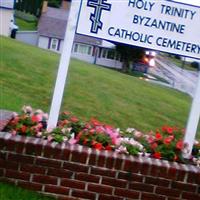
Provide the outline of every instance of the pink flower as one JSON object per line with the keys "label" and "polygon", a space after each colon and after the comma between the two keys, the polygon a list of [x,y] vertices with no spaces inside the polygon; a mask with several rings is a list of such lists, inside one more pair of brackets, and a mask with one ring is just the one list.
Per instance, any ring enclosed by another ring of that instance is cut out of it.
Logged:
{"label": "pink flower", "polygon": [[69,144],[71,144],[72,145],[77,143],[79,141],[76,139],[72,138],[68,140]]}
{"label": "pink flower", "polygon": [[14,118],[18,116],[18,113],[14,112],[12,113],[12,117],[14,117]]}
{"label": "pink flower", "polygon": [[146,135],[147,141],[149,144],[154,142],[155,140],[154,136],[148,135]]}
{"label": "pink flower", "polygon": [[134,135],[136,138],[141,138],[143,135],[143,133],[138,131],[136,131],[135,130]]}
{"label": "pink flower", "polygon": [[43,117],[46,121],[47,120],[49,116],[47,115],[49,114],[45,113],[44,112]]}
{"label": "pink flower", "polygon": [[121,143],[121,138],[119,137],[113,137],[112,140],[112,144],[117,145],[115,146],[119,146]]}
{"label": "pink flower", "polygon": [[36,135],[36,137],[42,137],[42,132],[38,132]]}
{"label": "pink flower", "polygon": [[31,118],[32,122],[40,122],[40,117],[39,119],[38,115],[33,115]]}
{"label": "pink flower", "polygon": [[74,116],[70,118],[71,122],[75,123],[79,121],[77,117]]}
{"label": "pink flower", "polygon": [[91,129],[90,131],[89,129],[89,133],[93,134],[95,131],[95,129]]}
{"label": "pink flower", "polygon": [[40,123],[38,123],[35,127],[36,130],[38,131],[44,126]]}
{"label": "pink flower", "polygon": [[17,133],[17,131],[16,130],[12,130],[11,133],[14,137]]}
{"label": "pink flower", "polygon": [[48,142],[50,142],[54,139],[53,138],[50,134],[47,138]]}
{"label": "pink flower", "polygon": [[98,126],[97,128],[96,126],[96,131],[97,133],[101,133],[105,131],[104,127],[100,126]]}

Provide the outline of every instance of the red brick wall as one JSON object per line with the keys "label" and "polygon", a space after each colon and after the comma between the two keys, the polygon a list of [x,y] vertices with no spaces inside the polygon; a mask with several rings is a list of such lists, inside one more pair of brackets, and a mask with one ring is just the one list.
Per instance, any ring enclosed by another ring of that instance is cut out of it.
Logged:
{"label": "red brick wall", "polygon": [[111,200],[145,199],[150,200],[170,200],[181,199],[196,200],[200,199],[200,169],[193,166],[174,163],[147,158],[140,158],[104,151],[101,152],[77,145],[49,143],[39,138],[28,138],[20,136],[12,136],[7,133],[0,133],[0,181],[10,182],[22,187],[48,194],[55,195],[60,199],[78,199]]}

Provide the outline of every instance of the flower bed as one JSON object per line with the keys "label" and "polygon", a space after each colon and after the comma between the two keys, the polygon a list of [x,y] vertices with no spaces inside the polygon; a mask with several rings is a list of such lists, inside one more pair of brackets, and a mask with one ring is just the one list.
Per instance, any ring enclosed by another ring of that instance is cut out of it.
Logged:
{"label": "flower bed", "polygon": [[75,144],[79,144],[99,150],[116,151],[114,152],[123,153],[136,156],[146,156],[159,159],[163,159],[171,161],[184,162],[182,163],[192,162],[199,166],[200,164],[200,142],[196,141],[194,147],[190,161],[183,159],[182,154],[183,151],[187,151],[187,144],[183,144],[182,139],[184,135],[184,130],[176,127],[164,126],[160,129],[157,129],[155,132],[151,131],[147,134],[145,134],[132,128],[127,128],[125,131],[117,129],[112,126],[99,122],[98,120],[93,118],[89,121],[85,122],[68,112],[64,112],[60,115],[57,128],[46,130],[48,115],[41,110],[34,110],[29,106],[24,106],[21,114],[13,113],[13,117],[4,130],[7,131],[14,135],[32,136],[46,139],[50,142],[57,142],[59,143],[66,142],[72,145]]}

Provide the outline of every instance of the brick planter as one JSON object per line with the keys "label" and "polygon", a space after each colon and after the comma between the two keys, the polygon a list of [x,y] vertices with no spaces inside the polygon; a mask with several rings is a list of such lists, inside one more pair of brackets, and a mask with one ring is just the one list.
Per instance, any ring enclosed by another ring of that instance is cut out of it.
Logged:
{"label": "brick planter", "polygon": [[112,152],[102,151],[98,151],[78,145],[49,143],[44,140],[36,138],[19,136],[12,136],[8,133],[0,133],[0,181],[10,182],[22,187],[50,195],[55,196],[59,199],[81,199],[104,200],[121,200],[136,199],[159,200],[170,200],[181,199],[196,200],[200,199],[200,169],[194,166],[174,163],[170,162],[147,158],[141,158],[119,154]]}

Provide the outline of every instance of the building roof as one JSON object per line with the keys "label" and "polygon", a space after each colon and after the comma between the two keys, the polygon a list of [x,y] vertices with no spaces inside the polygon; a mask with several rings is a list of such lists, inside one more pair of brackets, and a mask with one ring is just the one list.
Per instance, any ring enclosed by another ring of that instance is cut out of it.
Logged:
{"label": "building roof", "polygon": [[102,45],[102,39],[100,39],[88,36],[77,34],[76,33],[74,41],[78,43],[83,43],[91,45],[100,46]]}
{"label": "building roof", "polygon": [[[67,21],[69,14],[69,10],[64,9],[60,8],[54,8],[48,7],[47,12],[43,13],[42,14],[39,21],[38,27],[38,31],[39,35],[49,37],[54,37],[60,39],[64,39],[67,22]],[[100,39],[95,38],[78,34],[76,34],[75,37],[74,41],[79,43],[83,43],[93,45],[101,46],[102,44],[102,40]]]}
{"label": "building roof", "polygon": [[39,35],[50,37],[56,37],[54,38],[64,39],[65,32],[67,23],[67,19],[69,14],[69,11],[64,9],[60,9],[48,7],[48,8],[47,12],[43,13],[40,18],[38,26],[38,31]]}

